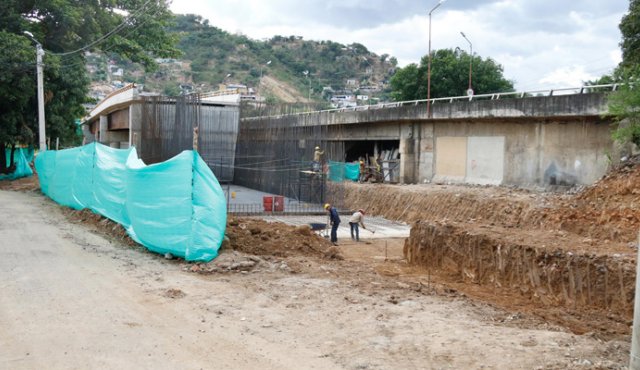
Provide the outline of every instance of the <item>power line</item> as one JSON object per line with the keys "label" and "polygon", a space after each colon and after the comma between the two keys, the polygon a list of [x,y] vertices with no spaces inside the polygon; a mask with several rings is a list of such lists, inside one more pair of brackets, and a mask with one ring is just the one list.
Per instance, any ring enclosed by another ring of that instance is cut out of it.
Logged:
{"label": "power line", "polygon": [[[149,18],[137,24],[132,28],[130,28],[124,36],[124,38],[128,36],[139,28],[141,27],[160,11],[158,10],[156,13],[152,14],[151,13]],[[58,68],[60,69],[64,69],[77,67],[81,65],[86,65],[86,60],[81,60],[83,61],[79,61],[69,64],[63,64]],[[116,47],[116,45],[112,45],[109,47],[107,47],[101,50],[104,53],[109,51]]]}
{"label": "power line", "polygon": [[66,56],[78,53],[79,52],[85,51],[95,45],[105,40],[111,36],[119,32],[126,27],[130,20],[134,18],[137,14],[142,12],[146,9],[143,9],[153,0],[147,0],[143,5],[124,19],[119,25],[96,40],[78,49],[72,51],[60,53],[48,52],[50,54],[60,56]]}

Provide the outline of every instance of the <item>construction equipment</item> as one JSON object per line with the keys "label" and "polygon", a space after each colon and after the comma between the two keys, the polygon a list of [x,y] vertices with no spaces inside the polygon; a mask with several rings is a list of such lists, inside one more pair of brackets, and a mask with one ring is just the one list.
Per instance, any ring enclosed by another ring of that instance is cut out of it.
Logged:
{"label": "construction equipment", "polygon": [[325,238],[329,238],[329,232],[327,228],[327,223],[310,223],[311,230],[315,232],[318,232],[319,235]]}

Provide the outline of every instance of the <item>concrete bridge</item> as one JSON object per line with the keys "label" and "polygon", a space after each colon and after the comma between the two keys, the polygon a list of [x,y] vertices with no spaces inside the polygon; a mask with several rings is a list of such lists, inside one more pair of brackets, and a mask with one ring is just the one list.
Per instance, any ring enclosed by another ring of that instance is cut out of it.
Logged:
{"label": "concrete bridge", "polygon": [[266,117],[243,118],[240,126],[256,131],[271,130],[275,127],[302,128],[321,127],[322,138],[327,144],[340,143],[345,150],[342,160],[351,161],[364,156],[374,157],[382,147],[395,147],[399,154],[399,182],[407,183],[439,182],[516,185],[525,187],[559,185],[591,184],[603,175],[613,159],[618,158],[611,137],[611,120],[603,115],[607,112],[607,93],[590,91],[615,88],[614,84],[596,87],[577,89],[569,94],[559,95],[547,92],[543,97],[517,93],[438,99],[432,100],[428,118],[426,101],[405,102],[382,106],[360,107],[348,110],[334,110]]}

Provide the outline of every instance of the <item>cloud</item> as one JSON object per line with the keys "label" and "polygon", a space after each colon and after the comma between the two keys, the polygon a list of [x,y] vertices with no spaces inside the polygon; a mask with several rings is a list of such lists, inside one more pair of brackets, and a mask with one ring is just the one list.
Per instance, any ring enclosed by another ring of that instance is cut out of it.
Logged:
{"label": "cloud", "polygon": [[[434,12],[432,18],[432,49],[460,47],[467,51],[468,45],[459,33],[463,30],[473,44],[474,53],[483,57],[490,57],[504,66],[505,77],[516,81],[517,89],[557,88],[585,77],[598,77],[614,68],[619,61],[619,43],[621,38],[617,25],[628,7],[628,0],[583,0],[579,1],[547,0],[449,0]],[[177,13],[192,13],[201,15],[213,25],[231,32],[240,32],[254,39],[270,38],[275,35],[298,35],[315,40],[331,40],[345,44],[356,42],[361,43],[377,54],[387,53],[397,57],[401,65],[419,61],[428,51],[428,12],[438,1],[426,2],[411,0],[310,0],[303,3],[289,0],[248,0],[240,2],[229,0],[173,0],[172,10]]]}

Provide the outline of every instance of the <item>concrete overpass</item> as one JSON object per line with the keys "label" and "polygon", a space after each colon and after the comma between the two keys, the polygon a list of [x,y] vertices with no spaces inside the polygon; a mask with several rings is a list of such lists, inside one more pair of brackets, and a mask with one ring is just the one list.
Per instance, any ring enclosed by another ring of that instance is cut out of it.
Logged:
{"label": "concrete overpass", "polygon": [[553,91],[535,96],[523,93],[491,94],[482,96],[435,99],[431,101],[431,117],[427,116],[426,101],[406,102],[344,110],[333,110],[265,117],[243,118],[240,125],[256,131],[268,130],[274,127],[303,128],[322,126],[323,141],[344,143],[345,157],[348,162],[366,154],[373,156],[378,145],[398,145],[401,183],[446,182],[458,183],[515,185],[527,187],[537,186],[591,184],[605,173],[612,159],[617,158],[610,133],[610,119],[603,117],[607,110],[607,92],[593,92],[615,89],[615,84],[564,91],[562,96]]}

